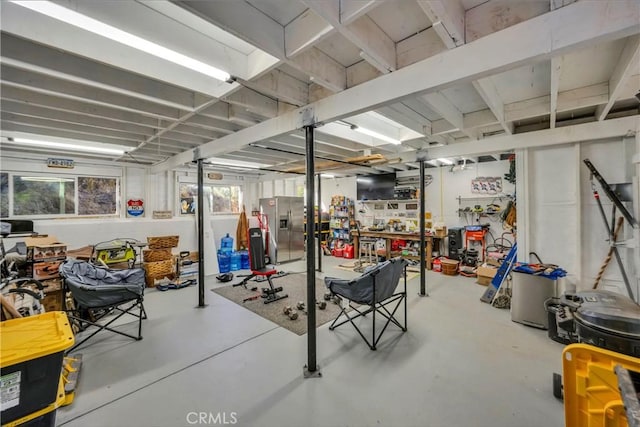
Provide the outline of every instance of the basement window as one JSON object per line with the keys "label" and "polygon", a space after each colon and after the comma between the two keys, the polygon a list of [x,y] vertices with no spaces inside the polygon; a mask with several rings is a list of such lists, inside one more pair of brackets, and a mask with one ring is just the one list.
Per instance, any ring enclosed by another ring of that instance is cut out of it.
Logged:
{"label": "basement window", "polygon": [[3,173],[1,177],[0,188],[2,194],[1,207],[2,217],[23,217],[40,218],[86,216],[113,216],[118,215],[118,204],[119,180],[115,178],[64,175],[24,174],[9,174]]}
{"label": "basement window", "polygon": [[[203,187],[205,192],[204,196],[212,214],[236,214],[240,212],[240,208],[242,201],[242,190],[240,186],[230,185],[215,185],[205,184]],[[198,191],[197,184],[187,183],[180,183],[179,187],[180,207],[180,213],[184,215],[196,214],[196,208]]]}

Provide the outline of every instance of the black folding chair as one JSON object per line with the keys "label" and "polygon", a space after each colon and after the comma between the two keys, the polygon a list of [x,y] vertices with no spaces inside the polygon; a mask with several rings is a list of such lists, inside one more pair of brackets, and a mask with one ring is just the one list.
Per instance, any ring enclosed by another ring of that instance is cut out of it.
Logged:
{"label": "black folding chair", "polygon": [[249,234],[249,251],[251,274],[238,283],[232,286],[244,286],[245,288],[248,281],[255,277],[265,277],[269,284],[269,288],[262,288],[262,296],[265,304],[267,304],[282,299],[287,298],[288,294],[277,294],[284,289],[281,287],[274,287],[272,280],[272,276],[278,273],[276,269],[266,267],[264,245],[262,235],[262,230],[259,228],[250,228],[248,232]]}
{"label": "black folding chair", "polygon": [[[142,320],[147,318],[143,302],[145,283],[145,273],[143,269],[139,268],[124,270],[110,270],[85,261],[73,260],[67,260],[60,267],[59,271],[64,280],[65,290],[71,292],[76,307],[67,307],[67,315],[71,321],[77,323],[82,331],[92,326],[97,329],[77,343],[66,351],[68,353],[76,349],[98,333],[105,330],[137,340],[141,340]],[[137,318],[138,326],[137,336],[110,326],[116,321],[127,314]],[[99,322],[108,315],[113,315],[105,322]]]}
{"label": "black folding chair", "polygon": [[[363,274],[357,278],[351,280],[329,277],[324,278],[325,284],[333,294],[348,300],[347,306],[340,304],[341,311],[329,327],[331,331],[349,321],[371,349],[375,350],[380,339],[390,323],[396,324],[404,333],[407,329],[406,272],[407,260],[398,257],[378,264],[365,270]],[[370,341],[353,321],[359,317],[365,316],[372,312],[372,335]],[[382,315],[386,321],[381,331],[376,335],[376,314]],[[402,302],[404,305],[404,325],[397,319],[395,315]],[[404,289],[399,292],[395,292],[401,277],[404,277]],[[352,316],[347,309],[351,308],[356,314]],[[342,316],[347,318],[337,323]],[[370,306],[363,310],[361,305]],[[355,307],[354,303],[360,305]]]}

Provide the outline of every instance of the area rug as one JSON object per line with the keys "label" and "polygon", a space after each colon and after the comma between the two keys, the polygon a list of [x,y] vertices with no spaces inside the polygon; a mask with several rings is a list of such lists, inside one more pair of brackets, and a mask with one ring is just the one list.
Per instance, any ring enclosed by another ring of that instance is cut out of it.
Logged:
{"label": "area rug", "polygon": [[[287,294],[289,297],[264,305],[264,300],[260,298],[244,302],[243,300],[260,293],[261,288],[268,287],[268,281],[249,281],[247,284],[248,290],[241,286],[236,287],[228,286],[212,289],[212,291],[257,314],[299,335],[304,335],[307,331],[307,315],[302,311],[298,309],[298,319],[292,320],[282,312],[287,305],[295,308],[299,301],[307,302],[306,273],[297,273],[272,279],[275,287],[282,287],[283,291],[279,294]],[[316,309],[316,327],[333,320],[341,312],[338,305],[328,300],[325,310]],[[324,295],[327,290],[322,279],[316,279],[316,301],[324,301]],[[257,291],[249,290],[255,286],[259,287]]]}
{"label": "area rug", "polygon": [[[350,262],[346,262],[335,267],[341,270],[359,273],[361,272],[355,270],[358,261],[352,261]],[[407,281],[419,276],[420,274],[419,269],[418,271],[418,266],[408,266],[407,271]],[[365,261],[364,266],[366,268],[375,264],[366,263]]]}

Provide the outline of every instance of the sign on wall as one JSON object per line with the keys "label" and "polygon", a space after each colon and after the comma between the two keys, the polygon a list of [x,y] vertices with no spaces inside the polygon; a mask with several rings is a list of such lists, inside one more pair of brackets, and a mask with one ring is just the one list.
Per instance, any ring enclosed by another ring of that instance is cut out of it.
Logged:
{"label": "sign on wall", "polygon": [[144,204],[143,200],[139,199],[129,199],[127,202],[127,211],[128,215],[133,216],[135,217],[140,216],[144,213]]}
{"label": "sign on wall", "polygon": [[74,160],[70,159],[52,158],[48,158],[47,161],[47,166],[51,168],[74,168]]}

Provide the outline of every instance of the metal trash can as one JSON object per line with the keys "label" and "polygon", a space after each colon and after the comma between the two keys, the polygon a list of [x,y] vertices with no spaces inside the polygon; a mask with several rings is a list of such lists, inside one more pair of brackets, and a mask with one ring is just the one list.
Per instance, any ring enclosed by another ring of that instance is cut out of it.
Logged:
{"label": "metal trash can", "polygon": [[545,307],[545,301],[557,297],[558,279],[553,279],[543,276],[513,271],[512,276],[512,281],[511,314],[512,321],[543,329],[548,329],[548,316]]}

